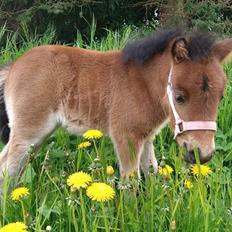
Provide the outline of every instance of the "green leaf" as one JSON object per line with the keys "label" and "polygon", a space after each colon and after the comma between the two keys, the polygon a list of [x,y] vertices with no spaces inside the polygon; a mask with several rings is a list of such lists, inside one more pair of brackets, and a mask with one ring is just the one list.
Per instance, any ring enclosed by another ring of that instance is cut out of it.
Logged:
{"label": "green leaf", "polygon": [[23,173],[23,174],[20,179],[19,183],[31,183],[33,180],[36,174],[31,164],[29,163],[26,168],[24,172]]}

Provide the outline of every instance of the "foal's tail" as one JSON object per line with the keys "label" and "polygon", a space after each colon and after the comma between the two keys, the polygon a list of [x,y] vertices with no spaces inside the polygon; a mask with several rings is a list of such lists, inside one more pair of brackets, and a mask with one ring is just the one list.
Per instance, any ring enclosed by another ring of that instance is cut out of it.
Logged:
{"label": "foal's tail", "polygon": [[5,144],[7,143],[9,139],[10,129],[8,125],[8,118],[6,110],[5,102],[4,97],[4,90],[5,82],[8,76],[10,70],[11,64],[7,64],[9,65],[0,65],[0,137],[1,141]]}

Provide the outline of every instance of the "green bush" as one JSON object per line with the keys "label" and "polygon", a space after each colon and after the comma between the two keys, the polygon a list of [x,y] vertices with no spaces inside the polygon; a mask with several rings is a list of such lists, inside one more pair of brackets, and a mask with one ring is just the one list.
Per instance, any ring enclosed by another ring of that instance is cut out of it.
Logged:
{"label": "green bush", "polygon": [[7,26],[9,29],[14,31],[21,30],[21,23],[27,24],[31,31],[37,30],[37,33],[42,33],[47,30],[48,25],[53,25],[56,31],[57,40],[64,42],[72,42],[76,37],[77,31],[81,32],[85,39],[90,38],[90,25],[94,17],[95,18],[97,27],[96,30],[96,36],[99,38],[106,35],[106,31],[105,28],[113,30],[121,28],[123,24],[128,24],[139,25],[143,24],[144,20],[148,18],[148,13],[152,12],[153,6],[148,9],[146,6],[138,5],[134,4],[138,1],[130,0],[123,1],[117,0],[106,0],[102,1],[88,0],[64,0],[50,1],[40,0],[35,1],[27,0],[20,1],[2,0],[2,4],[0,6],[0,26],[3,26],[7,21]]}
{"label": "green bush", "polygon": [[99,1],[93,0],[58,0],[54,1],[50,0],[24,0],[20,1],[10,0],[2,0],[0,6],[0,26],[7,25],[7,29],[14,32],[24,33],[22,25],[27,25],[28,31],[30,33],[42,34],[46,31],[48,27],[53,27],[56,32],[56,40],[62,43],[72,43],[77,37],[77,33],[83,35],[83,39],[86,43],[91,35],[91,24],[94,19],[96,23],[96,30],[95,35],[99,40],[107,34],[107,29],[115,31],[120,29],[124,26],[133,25],[142,31],[149,30],[153,30],[159,27],[181,26],[187,28],[199,28],[203,30],[215,32],[221,36],[232,33],[232,12],[231,1],[227,0],[220,1],[190,0],[150,0],[146,1],[126,0],[103,0]]}

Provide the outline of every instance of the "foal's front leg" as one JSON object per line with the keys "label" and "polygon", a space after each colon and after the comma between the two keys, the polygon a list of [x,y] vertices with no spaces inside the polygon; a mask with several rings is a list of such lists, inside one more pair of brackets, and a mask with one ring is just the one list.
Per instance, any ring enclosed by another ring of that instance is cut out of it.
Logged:
{"label": "foal's front leg", "polygon": [[121,177],[125,177],[128,178],[131,174],[136,172],[139,178],[140,176],[140,160],[144,145],[144,139],[137,136],[133,134],[123,133],[118,132],[120,131],[115,131],[117,132],[112,134],[112,137],[117,154],[119,160]]}
{"label": "foal's front leg", "polygon": [[152,166],[154,173],[157,173],[158,169],[158,163],[155,156],[154,148],[152,139],[147,139],[144,146],[144,149],[141,156],[141,162],[140,164],[141,168],[146,176],[149,171],[149,167]]}

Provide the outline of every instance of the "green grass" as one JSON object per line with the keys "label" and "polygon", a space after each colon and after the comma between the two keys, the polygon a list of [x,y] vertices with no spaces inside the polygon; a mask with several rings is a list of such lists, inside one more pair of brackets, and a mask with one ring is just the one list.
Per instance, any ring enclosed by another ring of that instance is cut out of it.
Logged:
{"label": "green grass", "polygon": [[[232,153],[232,109],[231,105],[232,93],[232,65],[226,65],[225,70],[229,78],[226,94],[220,106],[218,120],[219,129],[216,136],[217,150],[212,160],[208,164],[214,173],[207,177],[195,177],[190,173],[190,169],[182,160],[182,153],[173,140],[169,128],[165,128],[154,141],[156,153],[159,162],[169,164],[174,170],[169,179],[159,175],[155,176],[151,173],[147,180],[138,181],[132,177],[130,181],[119,180],[118,164],[111,141],[105,137],[96,142],[97,150],[93,147],[83,150],[77,149],[77,144],[84,140],[82,137],[71,136],[64,131],[60,129],[46,141],[36,156],[30,150],[30,159],[18,186],[25,186],[29,188],[31,194],[20,202],[12,202],[9,193],[5,192],[4,198],[0,203],[0,227],[11,222],[20,221],[25,221],[31,231],[44,231],[49,224],[53,231],[62,231],[66,232],[79,231],[173,231],[187,231],[191,232],[200,231],[232,231],[232,185],[231,181]],[[0,50],[0,63],[6,63],[15,59],[32,47],[42,44],[55,43],[55,33],[51,28],[42,36],[30,36],[25,26],[24,35],[8,32],[3,27],[0,31],[0,37],[8,36],[7,42]],[[69,175],[80,170],[87,172],[97,181],[103,181],[112,185],[116,191],[116,195],[114,199],[103,204],[92,201],[86,196],[86,190],[71,192],[66,182]],[[88,44],[84,44],[81,35],[77,34],[77,41],[74,42],[73,46],[85,47],[100,50],[116,49],[122,47],[131,35],[133,30],[129,27],[123,29],[119,32],[109,32],[106,38],[100,41],[94,40],[94,26],[92,26],[92,35]],[[115,173],[112,177],[107,176],[105,171],[107,165],[113,165]],[[192,181],[193,187],[189,190],[184,187],[184,182],[187,178]],[[101,156],[100,162],[94,161],[97,151]],[[9,185],[6,180],[5,186]]]}

